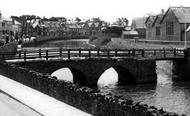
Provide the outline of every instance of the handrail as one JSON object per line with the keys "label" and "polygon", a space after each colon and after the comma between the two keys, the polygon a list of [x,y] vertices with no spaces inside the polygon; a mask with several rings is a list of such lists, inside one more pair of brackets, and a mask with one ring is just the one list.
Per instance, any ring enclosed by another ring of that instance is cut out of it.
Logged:
{"label": "handrail", "polygon": [[[24,59],[25,62],[27,60],[25,59],[36,58],[46,58],[46,60],[47,60],[52,57],[58,57],[62,58],[62,57],[70,59],[74,56],[77,57],[89,57],[87,58],[96,57],[108,57],[106,58],[113,57],[140,57],[144,58],[159,57],[165,58],[169,57],[173,57],[174,58],[178,56],[184,56],[184,52],[186,52],[182,49],[178,49],[174,48],[170,49],[169,48],[157,49],[104,49],[100,48],[96,49],[88,49],[84,48],[74,49],[56,48],[51,48],[47,49],[43,49],[27,50],[18,51],[14,57],[11,58],[14,59]],[[5,53],[1,54],[0,52],[0,55],[3,60],[6,59],[6,56],[10,55],[14,55],[9,53]]]}

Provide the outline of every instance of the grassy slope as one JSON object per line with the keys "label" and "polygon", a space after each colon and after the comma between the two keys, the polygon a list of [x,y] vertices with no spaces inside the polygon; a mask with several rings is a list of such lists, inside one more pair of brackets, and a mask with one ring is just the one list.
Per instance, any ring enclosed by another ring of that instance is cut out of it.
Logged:
{"label": "grassy slope", "polygon": [[107,45],[107,42],[108,44],[111,40],[111,37],[106,35],[93,35],[95,36],[91,36],[89,42],[91,44],[96,45],[94,46],[99,47]]}
{"label": "grassy slope", "polygon": [[110,42],[105,46],[106,45],[100,47],[108,48],[112,48],[123,49],[128,49],[126,48],[131,49],[131,48],[142,49],[153,49],[168,48],[173,48],[180,47],[180,48],[184,47],[183,45],[167,44],[163,44],[165,45],[161,44],[145,43],[139,43],[141,42],[135,43],[134,40],[130,40],[117,38],[112,38]]}

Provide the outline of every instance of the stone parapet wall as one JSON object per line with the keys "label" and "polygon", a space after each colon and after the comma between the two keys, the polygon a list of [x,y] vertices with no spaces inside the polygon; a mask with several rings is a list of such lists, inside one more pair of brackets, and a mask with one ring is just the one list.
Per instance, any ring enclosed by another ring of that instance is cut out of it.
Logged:
{"label": "stone parapet wall", "polygon": [[142,104],[133,102],[134,101],[126,99],[119,96],[112,96],[111,94],[105,95],[103,95],[99,93],[93,89],[86,87],[79,86],[78,84],[74,84],[70,82],[58,80],[56,77],[51,77],[50,75],[44,74],[31,70],[27,68],[24,68],[14,64],[4,62],[0,62],[0,73],[5,76],[9,78],[19,82],[30,87],[46,94],[71,105],[82,110],[92,114],[96,116],[155,116],[157,115],[162,116],[160,115],[169,116],[178,116],[175,114],[166,112],[161,109],[159,110],[152,106],[150,107],[147,105]]}

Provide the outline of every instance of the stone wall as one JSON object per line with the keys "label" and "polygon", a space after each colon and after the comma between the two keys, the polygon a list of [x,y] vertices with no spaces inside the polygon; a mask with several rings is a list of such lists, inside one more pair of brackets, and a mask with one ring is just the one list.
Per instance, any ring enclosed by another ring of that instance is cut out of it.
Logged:
{"label": "stone wall", "polygon": [[44,74],[25,68],[19,66],[14,64],[9,64],[5,62],[1,62],[0,65],[0,72],[1,74],[30,87],[42,92],[59,100],[69,104],[75,107],[92,114],[96,116],[154,116],[158,115],[171,116],[178,116],[175,114],[166,112],[161,109],[159,109],[159,110],[152,106],[150,108],[149,106],[144,104],[136,103],[130,100],[122,98],[121,96],[112,96],[111,94],[105,95],[103,95],[94,90],[87,87],[83,87],[78,85],[79,84],[73,84],[70,82],[57,80],[57,78],[56,77],[52,77],[49,75]]}
{"label": "stone wall", "polygon": [[176,80],[190,80],[190,76],[189,78],[190,72],[190,48],[187,48],[186,52],[185,50],[185,54],[184,57],[186,58],[181,59],[177,59],[173,61],[173,78]]}
{"label": "stone wall", "polygon": [[156,69],[155,70],[156,65],[155,60],[149,60],[144,59],[140,60],[132,58],[120,59],[104,58],[101,59],[93,58],[82,59],[64,60],[37,61],[17,62],[18,65],[35,70],[42,73],[49,73],[50,75],[55,71],[62,68],[69,68],[73,74],[74,82],[78,83],[81,85],[92,86],[96,86],[98,80],[103,73],[108,69],[112,67],[117,71],[119,78],[119,84],[126,85],[126,84],[147,83],[156,83],[157,80]]}

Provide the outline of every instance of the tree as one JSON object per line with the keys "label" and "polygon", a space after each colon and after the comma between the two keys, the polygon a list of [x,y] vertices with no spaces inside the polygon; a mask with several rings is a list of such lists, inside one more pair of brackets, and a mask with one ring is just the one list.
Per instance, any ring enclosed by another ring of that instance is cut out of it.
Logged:
{"label": "tree", "polygon": [[124,27],[128,26],[128,19],[123,17],[124,18],[118,18],[116,22],[117,24]]}

